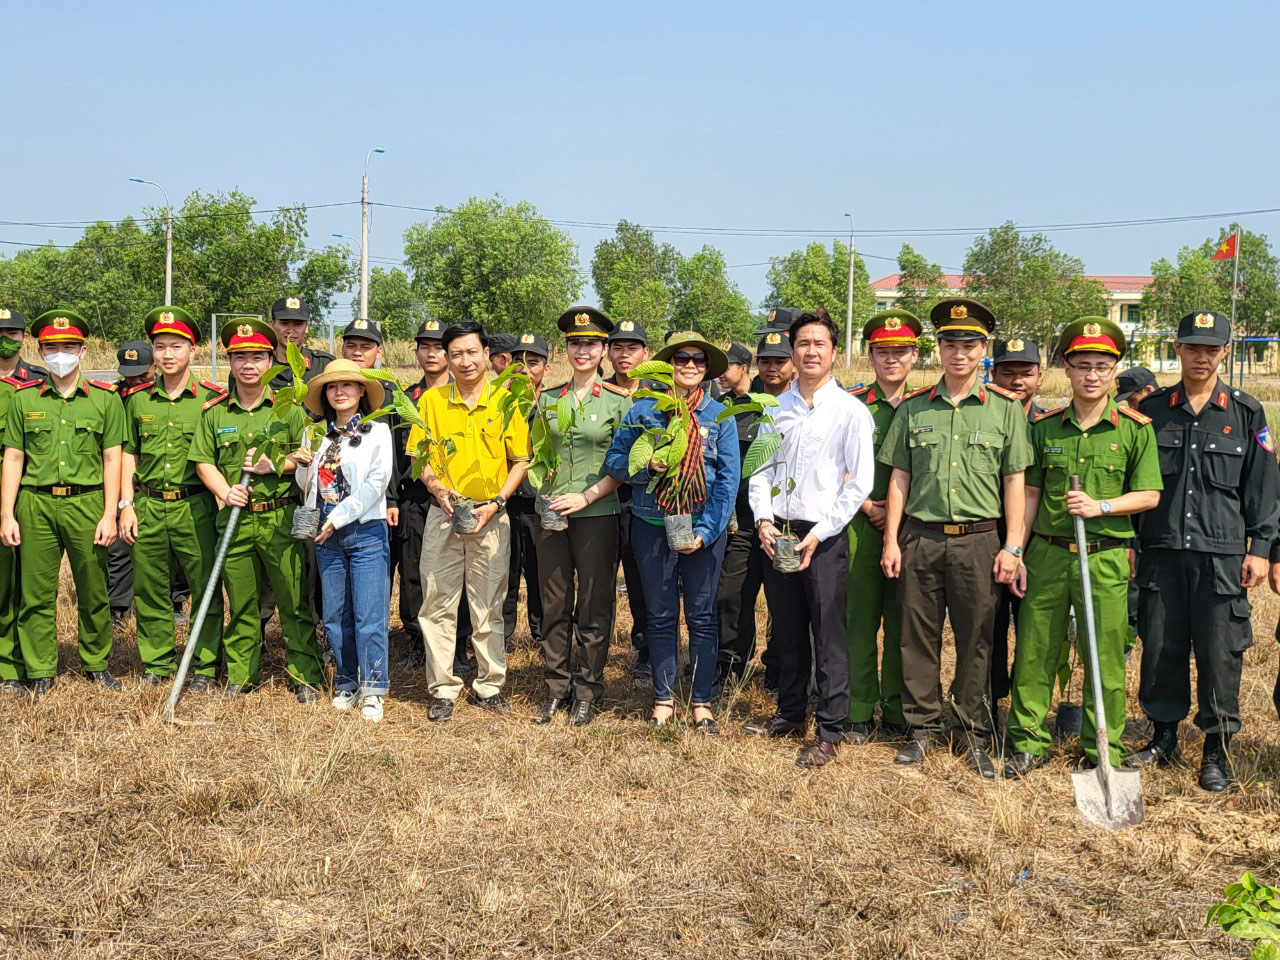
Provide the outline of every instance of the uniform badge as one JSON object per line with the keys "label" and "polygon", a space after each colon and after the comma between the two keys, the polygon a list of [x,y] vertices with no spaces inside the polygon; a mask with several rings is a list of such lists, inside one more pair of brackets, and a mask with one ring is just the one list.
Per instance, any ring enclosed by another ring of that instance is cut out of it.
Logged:
{"label": "uniform badge", "polygon": [[1113,451],[1118,451],[1118,444],[1116,443],[1111,443],[1110,446],[1110,450]]}
{"label": "uniform badge", "polygon": [[1065,451],[1064,447],[1060,446],[1047,446],[1045,452],[1048,454],[1063,454]]}
{"label": "uniform badge", "polygon": [[138,417],[139,422],[144,423],[150,423],[155,421],[155,414],[143,414]]}
{"label": "uniform badge", "polygon": [[634,322],[628,320],[624,320],[619,325],[619,330],[626,332],[633,332],[635,328]]}
{"label": "uniform badge", "polygon": [[38,411],[26,411],[24,414],[24,420],[39,420],[45,418],[45,412],[37,410]]}
{"label": "uniform badge", "polygon": [[0,308],[0,320],[10,320],[12,317],[11,311],[6,308]]}
{"label": "uniform badge", "polygon": [[951,308],[950,313],[950,318],[954,320],[962,320],[968,318],[968,311],[966,306],[962,305],[956,305]]}
{"label": "uniform badge", "polygon": [[781,335],[777,333],[771,333],[766,335],[765,342],[768,345],[776,345],[781,343]]}
{"label": "uniform badge", "polygon": [[901,328],[902,324],[901,318],[894,316],[886,319],[884,323],[884,329],[889,330],[897,330]]}
{"label": "uniform badge", "polygon": [[367,320],[361,319],[357,319],[353,325],[354,329],[364,330],[368,328],[368,324]]}
{"label": "uniform badge", "polygon": [[1088,337],[1097,337],[1101,335],[1101,326],[1097,323],[1087,323],[1083,328],[1083,334]]}
{"label": "uniform badge", "polygon": [[1006,352],[1011,352],[1015,353],[1023,351],[1025,345],[1023,340],[1019,339],[1014,339],[1007,342]]}
{"label": "uniform badge", "polygon": [[580,313],[574,316],[574,322],[575,326],[582,327],[588,326],[590,322],[590,316],[586,313]]}
{"label": "uniform badge", "polygon": [[1211,313],[1200,313],[1195,316],[1193,325],[1197,328],[1212,328],[1214,325],[1214,319]]}
{"label": "uniform badge", "polygon": [[286,298],[286,309],[295,309],[295,310],[300,308],[300,302],[299,298],[293,297]]}
{"label": "uniform badge", "polygon": [[138,350],[130,349],[125,352],[124,359],[128,361],[138,361]]}
{"label": "uniform badge", "polygon": [[218,431],[219,435],[234,434],[238,432],[238,427],[233,426],[220,427]]}
{"label": "uniform badge", "polygon": [[162,312],[159,319],[163,323],[173,323],[175,319],[173,312]]}
{"label": "uniform badge", "polygon": [[533,334],[529,333],[521,334],[520,341],[523,344],[533,344],[535,339]]}
{"label": "uniform badge", "polygon": [[1223,428],[1223,434],[1229,434],[1233,431],[1230,425],[1225,425]]}
{"label": "uniform badge", "polygon": [[1269,427],[1264,427],[1256,432],[1256,438],[1259,444],[1269,453],[1275,453],[1274,445],[1270,434]]}
{"label": "uniform badge", "polygon": [[64,330],[69,328],[70,322],[67,317],[56,317],[53,321],[52,325],[55,329]]}
{"label": "uniform badge", "polygon": [[237,336],[246,337],[253,335],[253,327],[247,324],[237,326]]}
{"label": "uniform badge", "polygon": [[593,423],[594,422],[598,420],[598,415],[594,413],[590,414],[590,419]]}
{"label": "uniform badge", "polygon": [[438,321],[430,320],[425,323],[425,329],[431,331],[437,331],[440,329],[440,325]]}

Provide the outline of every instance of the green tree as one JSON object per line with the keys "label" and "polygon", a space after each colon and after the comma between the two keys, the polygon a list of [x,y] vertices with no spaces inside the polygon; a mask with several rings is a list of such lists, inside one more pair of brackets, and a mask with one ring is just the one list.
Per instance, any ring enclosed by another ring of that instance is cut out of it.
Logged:
{"label": "green tree", "polygon": [[[396,340],[407,340],[412,339],[418,327],[429,315],[426,301],[418,290],[414,288],[407,273],[396,267],[387,270],[381,267],[373,267],[370,276],[369,311],[371,318],[381,322],[385,338]],[[358,304],[353,307],[353,316],[358,310]]]}
{"label": "green tree", "polygon": [[897,288],[899,295],[895,305],[912,313],[925,322],[933,306],[947,296],[947,287],[942,268],[914,250],[910,244],[904,242],[898,255],[899,277]]}
{"label": "green tree", "polygon": [[[846,318],[849,253],[848,245],[837,239],[833,241],[830,250],[818,241],[780,257],[771,258],[767,277],[771,288],[763,303],[766,308],[789,306],[805,309],[824,308],[839,326],[843,338],[846,328]],[[865,262],[860,256],[855,258],[854,273],[854,337],[859,333],[861,325],[873,313],[875,300]]]}
{"label": "green tree", "polygon": [[727,275],[724,254],[713,246],[704,245],[698,252],[682,260],[678,269],[679,292],[672,313],[672,329],[696,330],[713,339],[726,339],[749,343],[756,326],[756,321],[745,298]]}
{"label": "green tree", "polygon": [[966,293],[988,306],[996,316],[998,336],[1004,337],[1020,334],[1047,346],[1057,331],[1069,321],[1087,315],[1106,315],[1106,290],[1100,283],[1083,277],[1083,261],[1058,251],[1043,234],[1022,235],[1010,221],[976,238],[966,255],[964,266]]}
{"label": "green tree", "polygon": [[404,234],[406,263],[412,270],[411,284],[433,315],[446,324],[472,319],[494,332],[534,331],[549,337],[556,333],[555,320],[577,297],[582,285],[575,246],[568,235],[541,218],[532,204],[522,201],[510,207],[498,196],[485,200],[473,197],[455,211],[437,207],[437,218],[430,223],[412,224]]}
{"label": "green tree", "polygon": [[685,259],[672,245],[656,243],[652,232],[625,220],[620,220],[613,238],[600,241],[595,249],[591,267],[592,280],[602,308],[616,322],[631,320],[656,329],[666,326],[672,316],[676,300],[680,293],[679,271]]}

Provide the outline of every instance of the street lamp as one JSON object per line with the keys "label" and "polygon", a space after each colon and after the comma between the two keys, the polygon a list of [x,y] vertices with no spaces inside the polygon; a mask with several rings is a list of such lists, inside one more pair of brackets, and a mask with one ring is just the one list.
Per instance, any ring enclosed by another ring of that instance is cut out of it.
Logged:
{"label": "street lamp", "polygon": [[850,236],[849,245],[849,258],[846,319],[846,342],[845,347],[846,365],[852,361],[853,337],[854,270],[855,262],[855,252],[854,221],[851,213],[846,212],[843,216],[849,219]]}
{"label": "street lamp", "polygon": [[173,210],[166,189],[156,182],[136,177],[129,177],[130,182],[152,185],[160,189],[165,198],[166,208],[166,258],[165,281],[165,298],[164,302],[166,306],[172,306],[172,288]]}
{"label": "street lamp", "polygon": [[368,167],[370,158],[374,154],[385,154],[385,149],[376,145],[367,152],[362,180],[362,192],[361,203],[362,211],[361,262],[360,319],[368,321],[368,227],[369,211],[368,188]]}

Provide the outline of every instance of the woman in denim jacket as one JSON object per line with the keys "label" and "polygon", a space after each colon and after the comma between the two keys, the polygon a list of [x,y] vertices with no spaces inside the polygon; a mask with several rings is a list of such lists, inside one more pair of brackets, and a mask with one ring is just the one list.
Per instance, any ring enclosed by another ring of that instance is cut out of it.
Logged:
{"label": "woman in denim jacket", "polygon": [[619,481],[632,483],[632,544],[643,584],[655,696],[652,722],[660,727],[670,721],[675,711],[674,690],[678,645],[678,602],[683,598],[693,672],[692,701],[694,728],[701,733],[715,736],[717,729],[710,703],[716,668],[718,637],[716,596],[729,522],[741,473],[736,428],[731,419],[717,425],[715,419],[726,407],[712,399],[704,384],[723,373],[727,364],[725,352],[696,333],[675,333],[653,359],[672,363],[675,395],[694,411],[701,428],[690,440],[689,453],[675,469],[681,472],[681,486],[691,498],[694,546],[675,553],[667,544],[663,519],[670,511],[670,494],[661,481],[651,493],[648,483],[668,469],[653,460],[632,477],[627,464],[632,446],[647,428],[665,428],[670,418],[651,398],[641,398],[629,410],[604,461],[605,473]]}

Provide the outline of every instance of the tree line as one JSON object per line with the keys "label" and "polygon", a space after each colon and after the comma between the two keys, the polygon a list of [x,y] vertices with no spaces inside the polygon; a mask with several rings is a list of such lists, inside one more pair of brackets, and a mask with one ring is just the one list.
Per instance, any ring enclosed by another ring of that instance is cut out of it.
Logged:
{"label": "tree line", "polygon": [[[438,208],[430,221],[411,224],[403,233],[403,265],[371,268],[368,310],[392,339],[408,339],[423,319],[476,320],[495,332],[533,331],[551,337],[560,311],[582,297],[588,275],[600,306],[617,321],[632,319],[655,331],[692,327],[717,338],[750,342],[773,307],[824,308],[844,326],[850,253],[844,241],[815,242],[769,260],[767,296],[754,307],[741,292],[720,250],[710,244],[686,255],[638,224],[621,219],[612,235],[596,244],[585,272],[571,235],[540,216],[534,204],[495,197],[470,199],[456,208]],[[174,214],[174,300],[205,319],[214,313],[262,313],[281,295],[299,293],[310,302],[315,323],[345,324],[354,308],[338,299],[358,285],[356,252],[343,246],[309,247],[305,205],[254,215],[255,199],[239,191],[191,194]],[[91,223],[72,244],[38,246],[0,257],[0,301],[33,316],[56,304],[80,309],[105,339],[128,339],[140,335],[140,318],[164,297],[165,211],[148,207],[141,218]],[[964,258],[964,291],[989,305],[1000,320],[1000,333],[1047,341],[1070,318],[1105,312],[1106,290],[1085,276],[1083,261],[1058,249],[1041,233],[1022,233],[1009,221],[975,238]],[[1151,264],[1154,281],[1142,299],[1142,314],[1169,327],[1189,309],[1229,310],[1233,263],[1209,259],[1219,243],[1236,228],[1233,223],[1198,245]],[[1238,315],[1242,332],[1255,336],[1280,329],[1280,266],[1264,234],[1242,234]],[[898,254],[898,304],[923,317],[937,301],[950,294],[941,268],[904,242]],[[854,332],[874,310],[876,298],[864,259],[854,256]]]}

